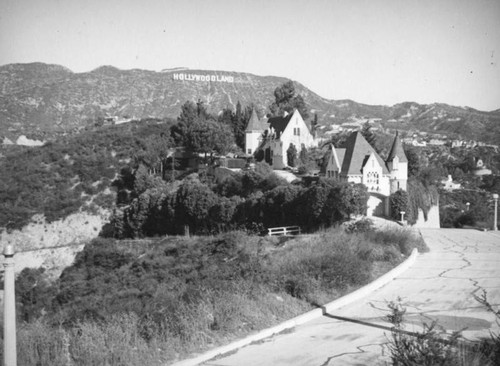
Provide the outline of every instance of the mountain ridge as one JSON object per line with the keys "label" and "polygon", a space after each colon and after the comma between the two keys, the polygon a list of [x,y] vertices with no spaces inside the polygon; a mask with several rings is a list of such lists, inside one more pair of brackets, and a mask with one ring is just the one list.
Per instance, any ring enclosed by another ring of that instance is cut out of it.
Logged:
{"label": "mountain ridge", "polygon": [[[37,62],[25,64],[11,64],[0,66],[0,137],[14,139],[22,135],[42,138],[53,133],[66,133],[75,132],[103,117],[112,116],[135,118],[175,118],[179,114],[181,105],[188,100],[204,102],[210,112],[216,114],[226,107],[235,107],[238,100],[243,106],[253,104],[259,106],[261,115],[274,100],[274,89],[289,79],[276,76],[263,76],[233,71],[193,69],[178,67],[157,71],[137,69],[123,70],[111,65],[104,65],[87,72],[74,72],[64,66]],[[347,122],[374,119],[392,128],[423,130],[490,142],[500,140],[500,109],[488,112],[468,107],[457,107],[443,103],[421,104],[409,101],[392,105],[372,105],[359,103],[349,99],[332,100],[320,96],[299,82],[294,81],[297,93],[301,94],[313,114],[317,113],[321,125],[327,130],[333,125]]]}

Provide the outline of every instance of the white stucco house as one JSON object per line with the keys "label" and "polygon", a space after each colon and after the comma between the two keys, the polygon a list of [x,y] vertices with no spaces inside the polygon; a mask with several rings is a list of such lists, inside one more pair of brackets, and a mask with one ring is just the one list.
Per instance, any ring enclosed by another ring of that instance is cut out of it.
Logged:
{"label": "white stucco house", "polygon": [[407,191],[408,167],[408,161],[397,133],[386,161],[383,160],[370,144],[366,140],[358,130],[351,134],[342,148],[336,148],[331,144],[325,155],[321,172],[325,177],[355,183],[360,183],[366,186],[370,195],[368,202],[367,216],[389,216],[389,195],[400,189]]}
{"label": "white stucco house", "polygon": [[287,114],[282,117],[274,117],[267,119],[258,120],[256,113],[252,111],[252,115],[246,129],[245,150],[246,154],[253,154],[259,149],[263,149],[265,161],[269,163],[274,169],[282,169],[288,166],[287,161],[287,150],[294,144],[298,155],[303,148],[317,147],[317,142],[310,130],[309,126],[304,121],[298,110],[295,109],[291,114]]}

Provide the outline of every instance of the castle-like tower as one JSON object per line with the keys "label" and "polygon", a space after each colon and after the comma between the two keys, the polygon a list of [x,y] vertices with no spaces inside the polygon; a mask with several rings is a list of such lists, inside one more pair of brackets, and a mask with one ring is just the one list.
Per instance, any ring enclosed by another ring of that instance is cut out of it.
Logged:
{"label": "castle-like tower", "polygon": [[386,164],[390,174],[390,192],[391,194],[395,192],[400,189],[407,191],[408,167],[408,161],[403,149],[402,143],[398,136],[398,132],[397,132],[387,159]]}
{"label": "castle-like tower", "polygon": [[253,108],[251,116],[245,131],[245,153],[249,155],[253,155],[260,145],[262,140],[262,135],[264,131],[268,128],[266,119],[260,120],[259,119],[255,110]]}

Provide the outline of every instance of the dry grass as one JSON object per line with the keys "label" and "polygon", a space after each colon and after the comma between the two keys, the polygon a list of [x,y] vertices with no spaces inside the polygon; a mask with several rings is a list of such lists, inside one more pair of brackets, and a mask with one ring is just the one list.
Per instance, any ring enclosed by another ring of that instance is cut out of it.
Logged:
{"label": "dry grass", "polygon": [[[88,249],[88,255],[79,261],[106,258],[107,271],[116,271],[115,278],[121,282],[134,280],[132,269],[145,268],[162,277],[171,279],[166,282],[151,282],[151,277],[139,281],[141,291],[130,289],[137,297],[113,301],[129,301],[134,311],[116,308],[102,320],[82,320],[68,324],[64,329],[55,325],[55,320],[70,313],[71,307],[19,328],[18,332],[20,365],[154,365],[165,364],[226,343],[291,318],[332,300],[370,281],[374,276],[400,262],[403,257],[399,249],[410,250],[415,238],[406,232],[375,233],[370,231],[350,234],[338,227],[322,231],[317,235],[291,239],[264,237],[250,237],[240,231],[215,237],[167,238],[140,244],[140,248],[127,241],[122,247],[118,241],[108,245],[103,241]],[[122,261],[122,265],[113,270],[111,258]],[[175,292],[171,284],[174,274],[180,286]],[[147,296],[141,311],[137,304],[141,301],[139,296]],[[79,298],[79,306],[86,305],[86,298]],[[93,294],[89,299],[100,301],[98,295]],[[96,277],[92,283],[100,283]]]}

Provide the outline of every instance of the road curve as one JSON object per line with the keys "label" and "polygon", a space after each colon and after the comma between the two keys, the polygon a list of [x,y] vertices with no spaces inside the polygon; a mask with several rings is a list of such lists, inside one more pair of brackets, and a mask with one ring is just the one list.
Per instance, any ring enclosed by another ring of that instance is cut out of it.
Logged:
{"label": "road curve", "polygon": [[488,313],[473,297],[485,291],[491,304],[500,305],[500,233],[458,229],[422,229],[421,233],[430,249],[429,253],[420,254],[413,266],[394,280],[357,303],[339,309],[320,318],[304,324],[285,334],[278,335],[243,348],[232,354],[208,361],[203,365],[218,366],[272,365],[277,366],[298,365],[302,366],[383,365],[388,360],[384,345],[390,332],[383,328],[389,326],[384,317],[388,314],[386,303],[400,297],[407,308],[406,329],[410,331],[419,331],[422,323],[436,320],[447,331],[466,329],[462,334],[469,339],[475,339],[500,330],[493,314]]}

